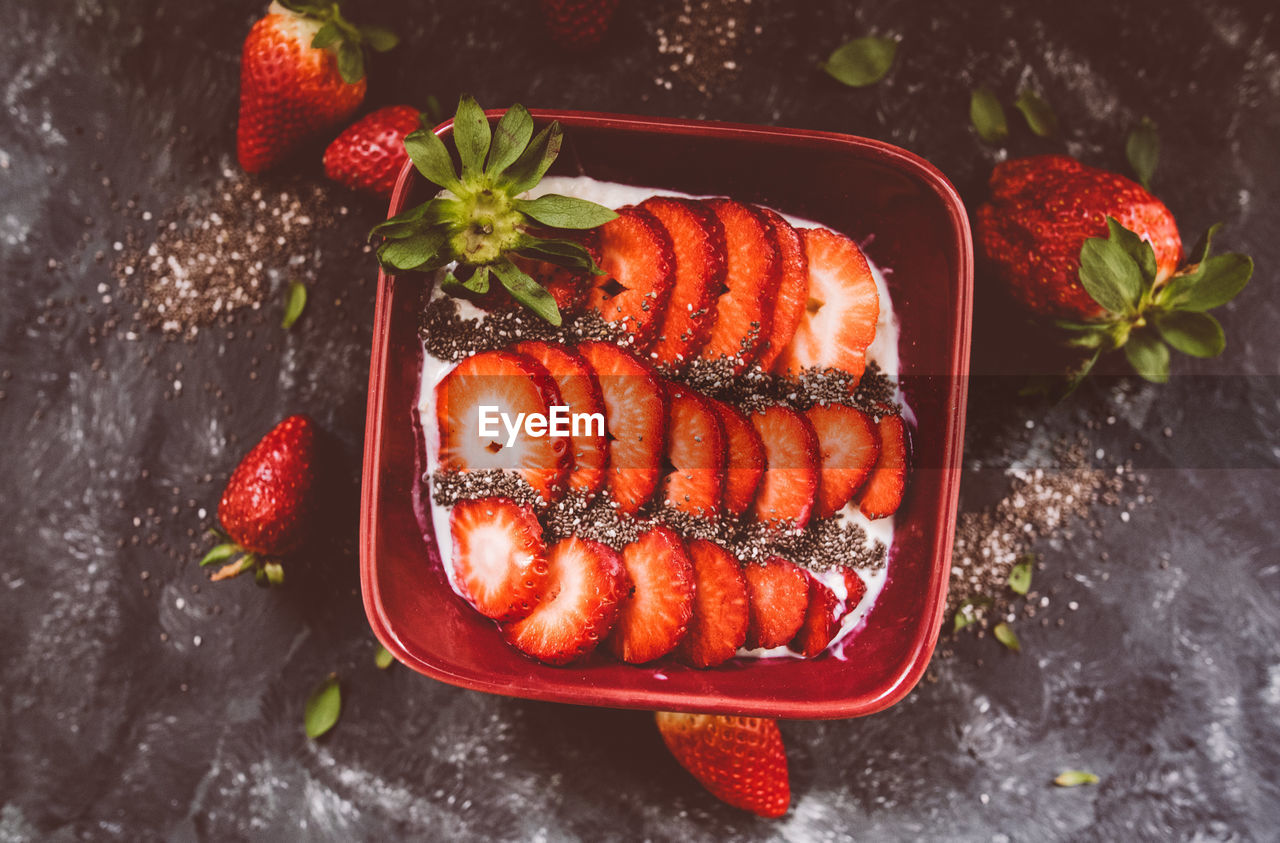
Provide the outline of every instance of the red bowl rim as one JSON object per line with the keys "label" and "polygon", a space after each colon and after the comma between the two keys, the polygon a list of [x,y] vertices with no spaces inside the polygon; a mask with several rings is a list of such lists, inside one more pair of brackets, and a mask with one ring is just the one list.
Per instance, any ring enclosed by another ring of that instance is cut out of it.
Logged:
{"label": "red bowl rim", "polygon": [[[943,528],[935,545],[934,586],[926,598],[927,622],[916,628],[906,668],[878,694],[834,702],[773,702],[744,711],[716,693],[675,693],[641,690],[630,691],[624,707],[752,714],[797,719],[826,719],[865,716],[895,705],[912,690],[926,670],[940,632],[945,609],[957,515],[970,360],[971,308],[974,262],[970,226],[962,200],[949,180],[927,160],[902,148],[874,139],[827,131],[586,111],[529,109],[535,121],[556,120],[567,126],[657,131],[669,134],[770,140],[784,138],[793,144],[823,146],[833,143],[856,149],[866,158],[912,174],[940,198],[952,227],[958,260],[959,288],[956,297],[952,416],[947,421],[940,477],[946,488],[938,507]],[[382,396],[389,343],[385,341],[390,319],[389,301],[392,277],[379,270],[367,405],[360,519],[361,588],[365,611],[376,638],[401,662],[427,676],[467,689],[512,696],[509,686],[452,673],[415,656],[400,642],[382,608],[372,560],[380,491],[373,479],[381,457]],[[561,703],[622,707],[624,703],[612,698],[603,701],[602,689],[583,684],[570,692],[540,687],[521,689],[518,697]],[[408,161],[400,173],[389,205],[388,218],[403,210],[416,170]],[[436,135],[445,135],[452,127],[452,119],[434,128]],[[485,112],[491,119],[502,115],[502,109]]]}

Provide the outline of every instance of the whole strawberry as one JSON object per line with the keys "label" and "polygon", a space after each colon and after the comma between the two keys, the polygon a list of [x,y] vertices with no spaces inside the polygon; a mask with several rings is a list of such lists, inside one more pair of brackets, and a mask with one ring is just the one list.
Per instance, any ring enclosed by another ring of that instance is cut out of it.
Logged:
{"label": "whole strawberry", "polygon": [[237,156],[243,169],[251,173],[262,172],[280,163],[303,143],[323,131],[341,123],[357,110],[365,97],[364,47],[384,52],[396,44],[396,36],[384,29],[368,26],[357,27],[343,18],[336,3],[314,4],[297,0],[277,0],[250,30],[242,49],[240,106],[237,133]]}
{"label": "whole strawberry", "polygon": [[1138,184],[1122,176],[1085,165],[1061,154],[1011,160],[996,166],[991,179],[991,197],[977,211],[977,241],[990,271],[1034,314],[1053,319],[1070,346],[1085,350],[1086,356],[1070,375],[1071,388],[1086,376],[1101,354],[1122,348],[1134,370],[1149,381],[1166,382],[1170,372],[1170,347],[1196,357],[1215,357],[1226,347],[1221,325],[1206,311],[1231,301],[1252,275],[1252,259],[1238,254],[1209,255],[1211,240],[1221,225],[1212,226],[1191,251],[1188,263],[1180,268],[1181,240],[1170,210]]}
{"label": "whole strawberry", "polygon": [[775,720],[761,718],[663,712],[655,712],[656,722],[665,743],[680,764],[714,795],[729,804],[768,818],[779,817],[786,813],[790,802],[789,777],[784,745]]}
{"label": "whole strawberry", "polygon": [[585,49],[597,45],[604,37],[620,0],[540,0],[539,4],[552,39],[559,45],[569,49]]}
{"label": "whole strawberry", "polygon": [[421,126],[421,113],[413,107],[401,105],[384,107],[365,116],[349,127],[330,143],[324,154],[323,163],[326,175],[332,180],[352,189],[368,192],[389,198],[401,171],[408,158],[404,145],[404,138]]}
{"label": "whole strawberry", "polygon": [[232,577],[256,567],[259,581],[277,582],[283,577],[278,558],[297,550],[308,536],[309,522],[317,504],[317,429],[307,416],[295,415],[283,420],[264,436],[246,455],[232,473],[219,504],[218,515],[229,541],[212,549],[201,562],[202,566],[226,560],[241,553],[241,558],[224,566],[213,576],[215,580]]}

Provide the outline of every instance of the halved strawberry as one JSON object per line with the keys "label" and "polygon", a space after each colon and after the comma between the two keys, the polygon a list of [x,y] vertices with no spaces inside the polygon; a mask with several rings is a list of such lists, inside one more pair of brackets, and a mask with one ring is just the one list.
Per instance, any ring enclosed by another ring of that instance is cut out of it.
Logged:
{"label": "halved strawberry", "polygon": [[764,444],[753,426],[739,410],[723,402],[707,398],[708,403],[716,410],[724,427],[726,435],[727,467],[723,493],[723,504],[725,512],[735,517],[740,516],[748,510],[753,502],[766,466]]}
{"label": "halved strawberry", "polygon": [[[511,350],[536,360],[546,368],[557,384],[563,404],[567,406],[570,414],[599,414],[603,419],[605,412],[604,398],[594,372],[585,359],[571,347],[562,344],[539,341],[525,341],[512,346]],[[571,452],[573,460],[567,483],[570,490],[594,494],[602,486],[609,453],[607,437],[604,430],[593,424],[583,424],[575,429],[570,425]]]}
{"label": "halved strawberry", "polygon": [[831,404],[813,406],[805,413],[817,433],[822,466],[820,476],[816,516],[821,518],[833,515],[849,502],[867,479],[879,456],[880,447],[874,424],[866,414],[851,406]]}
{"label": "halved strawberry", "polygon": [[663,500],[668,507],[699,516],[710,517],[720,513],[726,466],[726,438],[723,423],[708,399],[678,383],[668,381],[666,385],[668,402],[666,457],[672,468],[663,481]]}
{"label": "halved strawberry", "polygon": [[[512,443],[499,414],[505,413],[514,424],[521,413],[547,415],[550,406],[560,403],[559,389],[545,367],[529,357],[508,352],[490,351],[477,354],[460,362],[435,388],[441,467],[448,470],[469,471],[496,469],[517,472],[546,500],[555,500],[562,496],[572,454],[568,437],[530,436],[521,429]],[[481,407],[496,408],[485,412],[493,435],[481,435]]]}
{"label": "halved strawberry", "polygon": [[763,370],[769,371],[785,347],[790,343],[805,312],[809,296],[808,260],[799,232],[779,214],[771,209],[760,207],[760,211],[769,223],[778,245],[781,261],[781,278],[773,308],[771,329],[757,361]]}
{"label": "halved strawberry", "polygon": [[900,415],[888,414],[881,417],[877,425],[877,431],[881,447],[879,459],[859,498],[859,507],[863,514],[870,519],[882,518],[893,514],[899,507],[905,491],[908,457],[908,440],[904,421]]}
{"label": "halved strawberry", "polygon": [[760,211],[730,199],[706,199],[706,204],[718,218],[726,233],[727,271],[724,291],[719,294],[715,307],[716,319],[708,341],[701,351],[701,356],[713,360],[723,357],[734,360],[734,371],[741,371],[754,361],[771,333],[774,302],[781,279],[782,264],[772,227]]}
{"label": "halved strawberry", "polygon": [[633,349],[645,351],[656,334],[670,298],[675,278],[676,262],[671,238],[660,221],[646,210],[629,206],[617,210],[618,217],[599,228],[600,267],[606,274],[589,276],[588,307],[598,312],[606,322],[622,322],[634,338]]}
{"label": "halved strawberry", "polygon": [[747,587],[749,607],[749,623],[745,646],[750,649],[778,647],[793,639],[804,621],[809,599],[809,577],[804,570],[793,563],[780,557],[771,556],[762,564],[746,564],[742,570]]}
{"label": "halved strawberry", "polygon": [[450,514],[450,530],[452,538],[452,566],[456,581],[473,607],[487,617],[500,621],[516,620],[529,614],[542,598],[548,575],[548,567],[541,526],[533,510],[504,498],[491,497],[457,501]]}
{"label": "halved strawberry", "polygon": [[746,583],[738,560],[718,544],[704,539],[690,539],[686,546],[694,570],[695,592],[692,617],[686,634],[678,646],[678,656],[683,661],[697,668],[713,668],[733,657],[746,640],[748,625],[748,600]]}
{"label": "halved strawberry", "polygon": [[621,513],[634,514],[653,497],[661,476],[661,465],[665,443],[666,404],[665,391],[653,370],[630,353],[609,342],[590,341],[579,344],[578,350],[595,372],[603,396],[609,441],[609,460],[604,481]]}
{"label": "halved strawberry", "polygon": [[843,572],[846,595],[840,615],[841,620],[855,609],[859,605],[866,593],[867,589],[865,582],[857,572],[846,567]]}
{"label": "halved strawberry", "polygon": [[806,309],[791,341],[774,363],[773,371],[798,373],[800,369],[808,367],[839,369],[860,378],[865,366],[865,352],[875,336],[879,315],[879,295],[869,265],[860,248],[849,238],[827,229],[805,229],[800,231],[808,261],[809,292]]}
{"label": "halved strawberry", "polygon": [[754,505],[755,520],[775,523],[790,528],[804,528],[812,515],[817,494],[820,459],[817,436],[812,425],[804,415],[785,405],[773,405],[750,415],[749,419],[764,444],[766,467]]}
{"label": "halved strawberry", "polygon": [[609,547],[594,541],[571,536],[553,546],[548,553],[548,576],[543,599],[528,616],[504,627],[510,643],[522,652],[548,664],[566,664],[589,653],[613,628],[630,585],[621,556]]}
{"label": "halved strawberry", "polygon": [[666,526],[655,526],[622,549],[622,559],[633,587],[630,596],[623,599],[621,612],[616,625],[605,644],[622,661],[636,664],[650,661],[670,653],[684,636],[693,613],[694,593],[694,570],[680,537]]}
{"label": "halved strawberry", "polygon": [[728,804],[767,818],[781,817],[787,812],[790,802],[789,777],[785,750],[776,720],[753,717],[664,712],[655,712],[655,721],[664,741],[675,759],[712,794]]}
{"label": "halved strawberry", "polygon": [[810,577],[807,609],[799,631],[789,645],[791,649],[808,658],[816,657],[828,646],[840,628],[841,604],[833,591],[815,578]]}
{"label": "halved strawberry", "polygon": [[727,270],[725,233],[717,217],[704,204],[667,197],[651,197],[639,205],[660,221],[672,239],[676,264],[675,284],[657,335],[649,353],[649,358],[659,364],[678,369],[694,357],[707,341],[715,321],[716,298],[724,284]]}

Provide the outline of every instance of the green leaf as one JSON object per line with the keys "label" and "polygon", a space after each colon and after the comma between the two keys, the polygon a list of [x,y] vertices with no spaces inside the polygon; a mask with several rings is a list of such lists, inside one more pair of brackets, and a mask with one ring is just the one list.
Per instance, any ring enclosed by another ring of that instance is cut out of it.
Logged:
{"label": "green leaf", "polygon": [[563,141],[563,134],[558,122],[553,121],[536,136],[513,165],[507,168],[503,175],[510,191],[514,195],[527,191],[538,184],[558,155]]}
{"label": "green leaf", "polygon": [[1089,356],[1080,362],[1073,370],[1066,373],[1065,387],[1057,400],[1064,400],[1074,392],[1087,378],[1096,364],[1102,353],[1102,348],[1096,350]]}
{"label": "green leaf", "polygon": [[542,239],[526,236],[521,239],[514,251],[520,256],[543,261],[570,268],[602,274],[591,253],[579,243],[560,239]]}
{"label": "green leaf", "polygon": [[259,572],[264,576],[267,585],[272,586],[279,586],[284,584],[284,570],[282,565],[278,562],[270,561],[263,564]]}
{"label": "green leaf", "polygon": [[358,83],[364,76],[364,65],[363,52],[357,44],[351,41],[343,41],[338,50],[338,67],[340,76],[348,84]]}
{"label": "green leaf", "polygon": [[962,630],[973,624],[976,620],[973,615],[971,602],[967,601],[957,608],[953,621],[953,633],[957,633]]}
{"label": "green leaf", "polygon": [[385,241],[378,247],[377,256],[382,265],[391,269],[416,270],[427,266],[439,256],[446,236],[443,230],[433,230],[426,233],[399,239]]}
{"label": "green leaf", "polygon": [[1107,344],[1110,338],[1110,326],[1106,323],[1093,323],[1058,320],[1054,324],[1065,333],[1064,344],[1068,346],[1089,349],[1100,348]]}
{"label": "green leaf", "polygon": [[1155,320],[1156,327],[1162,338],[1175,349],[1192,356],[1204,358],[1215,357],[1221,354],[1225,347],[1225,337],[1222,327],[1216,319],[1208,313],[1183,311],[1173,311],[1159,314]]}
{"label": "green leaf", "polygon": [[1056,116],[1046,101],[1030,90],[1022,90],[1014,104],[1023,115],[1030,129],[1036,134],[1042,137],[1050,137],[1058,133],[1058,124]]}
{"label": "green leaf", "polygon": [[1023,557],[1011,568],[1008,578],[1008,585],[1011,590],[1020,595],[1026,595],[1029,590],[1032,579],[1032,567],[1034,560],[1034,556],[1028,555]]}
{"label": "green leaf", "polygon": [[1107,216],[1106,221],[1109,233],[1109,239],[1122,247],[1136,263],[1142,275],[1143,280],[1150,284],[1156,278],[1157,266],[1154,251],[1150,243],[1134,232],[1126,228],[1111,216]]}
{"label": "green leaf", "polygon": [[328,732],[336,723],[341,713],[341,691],[339,682],[336,676],[331,675],[312,692],[305,705],[304,718],[305,731],[308,738],[315,739]]}
{"label": "green leaf", "polygon": [[464,94],[459,101],[453,124],[453,138],[459,153],[463,178],[476,175],[482,172],[491,141],[491,131],[488,120],[478,102],[469,95]]}
{"label": "green leaf", "polygon": [[1159,156],[1159,140],[1156,124],[1147,117],[1143,117],[1141,123],[1130,132],[1126,142],[1126,155],[1129,163],[1138,180],[1145,188],[1149,188],[1151,180],[1157,167]]}
{"label": "green leaf", "polygon": [[461,219],[462,209],[460,200],[440,196],[409,209],[394,217],[376,225],[370,232],[370,239],[377,235],[388,239],[401,239],[415,235],[428,233],[432,228]]}
{"label": "green leaf", "polygon": [[295,281],[290,283],[287,291],[285,308],[281,326],[286,330],[290,329],[303,312],[307,302],[307,287],[301,282]]}
{"label": "green leaf", "polygon": [[972,92],[969,112],[971,121],[981,138],[985,141],[992,143],[1003,141],[1008,135],[1008,126],[1003,108],[995,94],[987,87],[979,87]]}
{"label": "green leaf", "polygon": [[1142,280],[1138,265],[1118,243],[1100,238],[1088,238],[1081,248],[1079,277],[1086,290],[1101,306],[1114,313],[1131,313],[1141,294]]}
{"label": "green leaf", "polygon": [[316,49],[323,49],[337,42],[341,37],[341,33],[336,24],[331,21],[321,26],[314,36],[310,46]]}
{"label": "green leaf", "polygon": [[404,141],[406,151],[419,173],[433,183],[457,193],[460,187],[451,155],[441,139],[431,130],[421,129],[408,134]]}
{"label": "green leaf", "polygon": [[1205,311],[1222,305],[1230,301],[1241,291],[1251,278],[1253,270],[1253,263],[1250,257],[1233,252],[1208,258],[1201,263],[1196,273],[1197,277],[1190,285],[1171,305],[1177,309],[1189,311]]}
{"label": "green leaf", "polygon": [[391,652],[384,646],[380,645],[375,656],[375,663],[378,669],[385,670],[393,664],[394,658]]}
{"label": "green leaf", "polygon": [[209,550],[201,560],[199,566],[203,567],[225,561],[237,553],[241,552],[242,548],[236,543],[228,542],[216,546]]}
{"label": "green leaf", "polygon": [[1135,371],[1145,379],[1154,383],[1166,383],[1169,377],[1170,353],[1167,345],[1147,331],[1136,331],[1130,334],[1128,341],[1124,346],[1127,359]]}
{"label": "green leaf", "polygon": [[617,218],[617,214],[609,208],[586,200],[554,194],[547,194],[532,200],[516,199],[513,204],[515,208],[526,215],[543,224],[554,228],[569,229],[588,229],[597,227]]}
{"label": "green leaf", "polygon": [[852,87],[865,87],[880,81],[887,73],[893,64],[898,44],[894,39],[868,36],[855,39],[837,48],[820,67],[839,82]]}
{"label": "green leaf", "polygon": [[485,171],[492,175],[500,174],[515,162],[528,145],[533,133],[533,120],[526,108],[518,103],[507,109],[496,125]]}
{"label": "green leaf", "polygon": [[435,95],[428,95],[423,113],[433,126],[442,123],[447,116],[444,111],[438,99]]}
{"label": "green leaf", "polygon": [[562,321],[556,302],[550,293],[508,260],[504,259],[491,266],[492,271],[515,300],[532,310],[554,326],[559,327]]}
{"label": "green leaf", "polygon": [[1099,782],[1099,776],[1091,772],[1079,770],[1067,770],[1060,773],[1053,779],[1053,783],[1057,786],[1062,787],[1074,787],[1082,785],[1094,784]]}
{"label": "green leaf", "polygon": [[453,272],[448,272],[441,281],[441,288],[452,295],[457,295],[464,289],[480,295],[485,295],[489,291],[490,271],[490,266],[477,266],[472,274],[464,280],[460,280]]}
{"label": "green leaf", "polygon": [[358,28],[363,41],[376,52],[386,52],[394,48],[399,42],[398,36],[388,28],[374,25],[365,25]]}
{"label": "green leaf", "polygon": [[1008,623],[1002,622],[993,627],[993,634],[996,639],[1008,649],[1015,652],[1021,652],[1021,647],[1019,639]]}
{"label": "green leaf", "polygon": [[1223,227],[1223,223],[1214,223],[1200,237],[1188,253],[1188,263],[1195,265],[1202,263],[1208,256],[1211,248],[1212,240]]}

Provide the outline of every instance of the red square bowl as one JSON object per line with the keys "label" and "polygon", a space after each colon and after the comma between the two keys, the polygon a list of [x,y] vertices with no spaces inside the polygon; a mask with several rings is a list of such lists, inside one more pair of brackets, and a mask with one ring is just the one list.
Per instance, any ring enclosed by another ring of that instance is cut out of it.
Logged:
{"label": "red square bowl", "polygon": [[[663,660],[654,666],[629,666],[598,654],[570,667],[553,667],[534,662],[506,644],[496,628],[450,590],[429,525],[422,528],[415,512],[416,458],[420,434],[413,423],[421,360],[416,318],[427,276],[412,274],[379,278],[369,387],[361,518],[361,570],[364,605],[375,634],[400,661],[426,675],[461,687],[526,698],[611,707],[745,714],[789,718],[839,718],[866,715],[886,708],[905,696],[923,673],[937,640],[945,602],[956,513],[966,395],[972,280],[972,249],[966,214],[952,186],[934,167],[911,153],[874,140],[823,132],[576,112],[534,111],[537,122],[560,121],[566,142],[552,172],[701,194],[726,195],[820,222],[865,243],[870,258],[884,269],[900,324],[901,385],[917,420],[910,492],[898,514],[887,582],[868,616],[838,657],[829,651],[814,659],[733,660],[714,670],[696,670]],[[430,196],[428,183],[407,166],[391,201],[391,215]]]}

